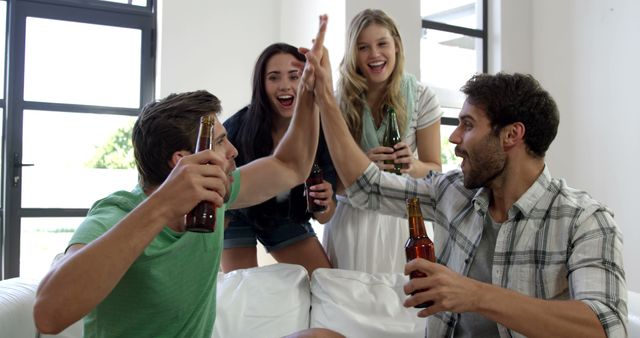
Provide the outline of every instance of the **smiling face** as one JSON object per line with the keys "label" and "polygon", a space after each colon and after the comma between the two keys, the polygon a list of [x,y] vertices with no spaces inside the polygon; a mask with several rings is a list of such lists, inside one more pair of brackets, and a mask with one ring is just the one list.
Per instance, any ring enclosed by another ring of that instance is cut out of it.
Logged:
{"label": "smiling face", "polygon": [[357,40],[357,65],[358,69],[367,80],[369,86],[383,84],[388,80],[395,68],[396,64],[396,59],[397,47],[389,30],[383,26],[375,23],[372,23],[361,31]]}
{"label": "smiling face", "polygon": [[292,117],[293,113],[299,80],[298,71],[291,63],[297,59],[293,55],[286,53],[280,53],[272,56],[267,63],[265,71],[265,80],[264,78],[265,91],[274,110],[283,118],[288,119]]}
{"label": "smiling face", "polygon": [[469,189],[473,189],[483,187],[488,187],[494,179],[498,177],[504,172],[507,162],[506,154],[501,144],[500,135],[495,135],[491,127],[490,122],[485,113],[482,109],[465,101],[462,109],[459,115],[460,122],[449,138],[450,142],[456,144],[455,150],[455,154],[463,159],[461,166],[464,177],[464,186]]}

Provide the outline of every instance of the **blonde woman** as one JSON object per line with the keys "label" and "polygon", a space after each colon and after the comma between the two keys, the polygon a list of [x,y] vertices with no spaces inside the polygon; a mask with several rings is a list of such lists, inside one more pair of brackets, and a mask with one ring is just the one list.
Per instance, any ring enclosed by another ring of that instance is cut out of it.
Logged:
{"label": "blonde woman", "polygon": [[[337,98],[352,135],[370,159],[383,169],[391,169],[394,164],[383,164],[384,160],[390,159],[404,164],[403,174],[423,178],[430,170],[441,171],[440,148],[440,118],[442,114],[439,104],[432,90],[417,81],[414,76],[404,72],[404,52],[401,38],[393,20],[381,10],[367,9],[355,15],[349,26],[344,57],[340,66],[340,78],[338,82]],[[338,191],[338,204],[334,216],[326,226],[323,241],[333,267],[374,273],[379,272],[403,273],[405,261],[404,244],[408,236],[407,220],[380,214],[374,211],[356,209],[350,205],[340,184]],[[387,124],[387,107],[393,107],[397,114],[402,141],[393,148],[380,146]]]}

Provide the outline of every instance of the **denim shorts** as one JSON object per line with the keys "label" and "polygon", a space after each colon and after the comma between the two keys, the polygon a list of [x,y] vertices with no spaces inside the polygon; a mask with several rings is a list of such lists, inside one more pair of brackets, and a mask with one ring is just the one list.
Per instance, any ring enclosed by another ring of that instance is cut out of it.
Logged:
{"label": "denim shorts", "polygon": [[269,230],[261,230],[250,224],[241,221],[231,220],[228,226],[224,233],[224,249],[239,247],[251,247],[257,245],[257,239],[264,246],[267,252],[271,252],[311,237],[316,237],[314,230],[309,222],[300,224],[291,223],[283,224]]}

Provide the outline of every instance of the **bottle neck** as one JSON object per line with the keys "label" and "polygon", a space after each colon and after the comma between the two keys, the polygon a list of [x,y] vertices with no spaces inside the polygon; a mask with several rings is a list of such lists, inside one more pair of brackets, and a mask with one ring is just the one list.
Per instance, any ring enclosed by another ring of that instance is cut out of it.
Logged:
{"label": "bottle neck", "polygon": [[409,224],[409,234],[411,238],[427,237],[426,228],[425,230],[424,222],[423,218],[420,216],[409,216],[408,220]]}
{"label": "bottle neck", "polygon": [[421,213],[419,202],[416,200],[410,200],[407,205],[407,211],[409,226],[410,238],[426,237],[427,235],[424,223],[424,220]]}
{"label": "bottle neck", "polygon": [[397,116],[395,111],[393,110],[391,110],[388,115],[388,118],[389,126],[394,129],[397,129],[398,126],[397,121]]}
{"label": "bottle neck", "polygon": [[195,152],[197,152],[205,150],[212,149],[213,129],[213,124],[206,122],[201,122],[197,140]]}
{"label": "bottle neck", "polygon": [[322,170],[318,164],[316,163],[314,163],[312,167],[312,169],[310,173],[309,178],[316,178],[322,180],[323,176],[323,174]]}

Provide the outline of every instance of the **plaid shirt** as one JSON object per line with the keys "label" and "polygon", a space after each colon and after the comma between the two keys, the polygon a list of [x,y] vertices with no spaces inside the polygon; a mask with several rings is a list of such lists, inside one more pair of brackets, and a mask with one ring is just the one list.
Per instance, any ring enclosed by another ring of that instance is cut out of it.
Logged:
{"label": "plaid shirt", "polygon": [[[492,283],[536,298],[553,300],[572,299],[581,300],[594,311],[609,337],[626,337],[627,313],[626,288],[622,258],[622,238],[609,210],[591,198],[587,193],[567,187],[564,180],[552,179],[546,166],[543,173],[509,210],[507,219],[500,228],[496,243],[492,269]],[[424,218],[434,222],[435,243],[438,262],[463,275],[467,275],[481,237],[485,217],[489,217],[490,190],[485,188],[471,190],[464,187],[462,174],[459,170],[434,174],[422,179],[412,179],[382,172],[372,163],[351,187],[347,189],[351,203],[357,207],[378,210],[384,213],[405,217],[405,200],[410,197],[419,197]],[[452,337],[460,315],[450,312],[441,312],[428,318],[427,332],[429,337]],[[524,336],[499,324],[500,337],[522,337]]]}

